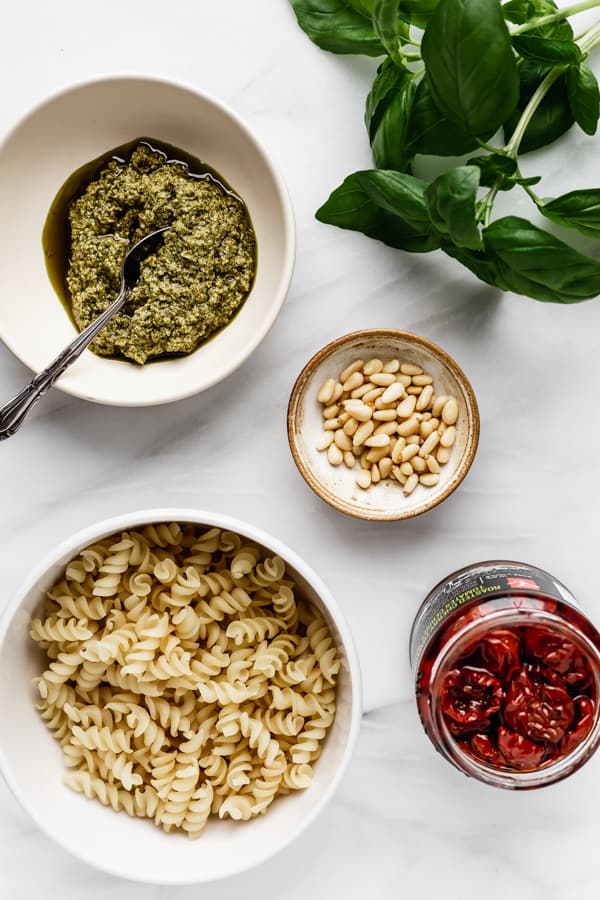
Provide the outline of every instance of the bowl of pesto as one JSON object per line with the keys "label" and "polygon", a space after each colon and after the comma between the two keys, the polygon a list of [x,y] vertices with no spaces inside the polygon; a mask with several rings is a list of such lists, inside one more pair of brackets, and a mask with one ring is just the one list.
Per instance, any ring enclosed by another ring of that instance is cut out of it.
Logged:
{"label": "bowl of pesto", "polygon": [[152,405],[181,399],[209,388],[240,366],[266,335],[283,305],[292,275],[295,251],[294,220],[288,193],[273,163],[245,124],[222,103],[198,90],[162,80],[126,76],[85,83],[54,96],[28,114],[0,143],[0,196],[11,213],[0,226],[0,339],[31,370],[40,371],[64,345],[108,307],[118,292],[120,267],[127,250],[146,233],[168,226],[162,246],[142,263],[138,282],[121,310],[56,386],[68,393],[97,402],[125,406]]}

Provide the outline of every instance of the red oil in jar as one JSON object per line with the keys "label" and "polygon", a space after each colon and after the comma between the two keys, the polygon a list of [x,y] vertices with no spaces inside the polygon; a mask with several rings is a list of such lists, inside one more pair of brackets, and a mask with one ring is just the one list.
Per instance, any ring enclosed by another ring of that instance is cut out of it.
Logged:
{"label": "red oil in jar", "polygon": [[463,772],[491,785],[512,789],[542,787],[568,776],[590,758],[600,742],[600,634],[581,611],[569,590],[546,571],[529,565],[506,561],[490,561],[463,568],[438,584],[428,595],[416,616],[410,639],[411,663],[415,672],[417,706],[425,730],[437,750]]}

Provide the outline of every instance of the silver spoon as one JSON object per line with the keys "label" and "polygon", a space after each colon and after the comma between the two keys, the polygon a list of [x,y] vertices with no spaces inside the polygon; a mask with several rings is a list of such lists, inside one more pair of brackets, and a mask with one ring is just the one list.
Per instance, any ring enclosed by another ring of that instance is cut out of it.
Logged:
{"label": "silver spoon", "polygon": [[165,227],[146,235],[129,250],[123,262],[120,272],[120,290],[118,296],[108,308],[67,346],[44,370],[34,377],[30,383],[11,400],[0,408],[0,441],[8,438],[15,434],[34,405],[50,388],[71,364],[75,362],[86,348],[102,329],[123,306],[131,290],[139,279],[141,262],[157,249],[163,242],[165,233],[170,227]]}

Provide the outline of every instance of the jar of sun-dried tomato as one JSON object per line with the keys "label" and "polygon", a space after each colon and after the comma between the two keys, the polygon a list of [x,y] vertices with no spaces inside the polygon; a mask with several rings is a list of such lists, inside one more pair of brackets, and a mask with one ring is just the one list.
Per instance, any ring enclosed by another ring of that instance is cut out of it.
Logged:
{"label": "jar of sun-dried tomato", "polygon": [[462,568],[438,584],[428,595],[417,614],[410,637],[410,659],[416,675],[417,704],[424,729],[439,752],[466,774],[499,788],[522,789],[546,786],[571,774],[590,758],[600,742],[600,634],[585,616],[567,588],[547,572],[529,565],[506,561],[489,561]]}

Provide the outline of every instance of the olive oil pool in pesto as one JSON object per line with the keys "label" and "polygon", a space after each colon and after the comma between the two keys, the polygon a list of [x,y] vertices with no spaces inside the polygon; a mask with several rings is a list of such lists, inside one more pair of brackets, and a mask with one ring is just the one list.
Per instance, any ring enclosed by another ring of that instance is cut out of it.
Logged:
{"label": "olive oil pool in pesto", "polygon": [[78,330],[82,331],[112,303],[119,290],[120,267],[129,248],[148,233],[170,225],[162,246],[142,263],[138,284],[131,291],[122,310],[107,324],[89,348],[99,355],[126,359],[141,364],[167,356],[188,354],[230,323],[249,295],[255,278],[257,259],[256,237],[245,203],[214,170],[190,154],[152,138],[137,138],[82,166],[66,180],[52,204],[43,231],[43,248],[50,281]]}

